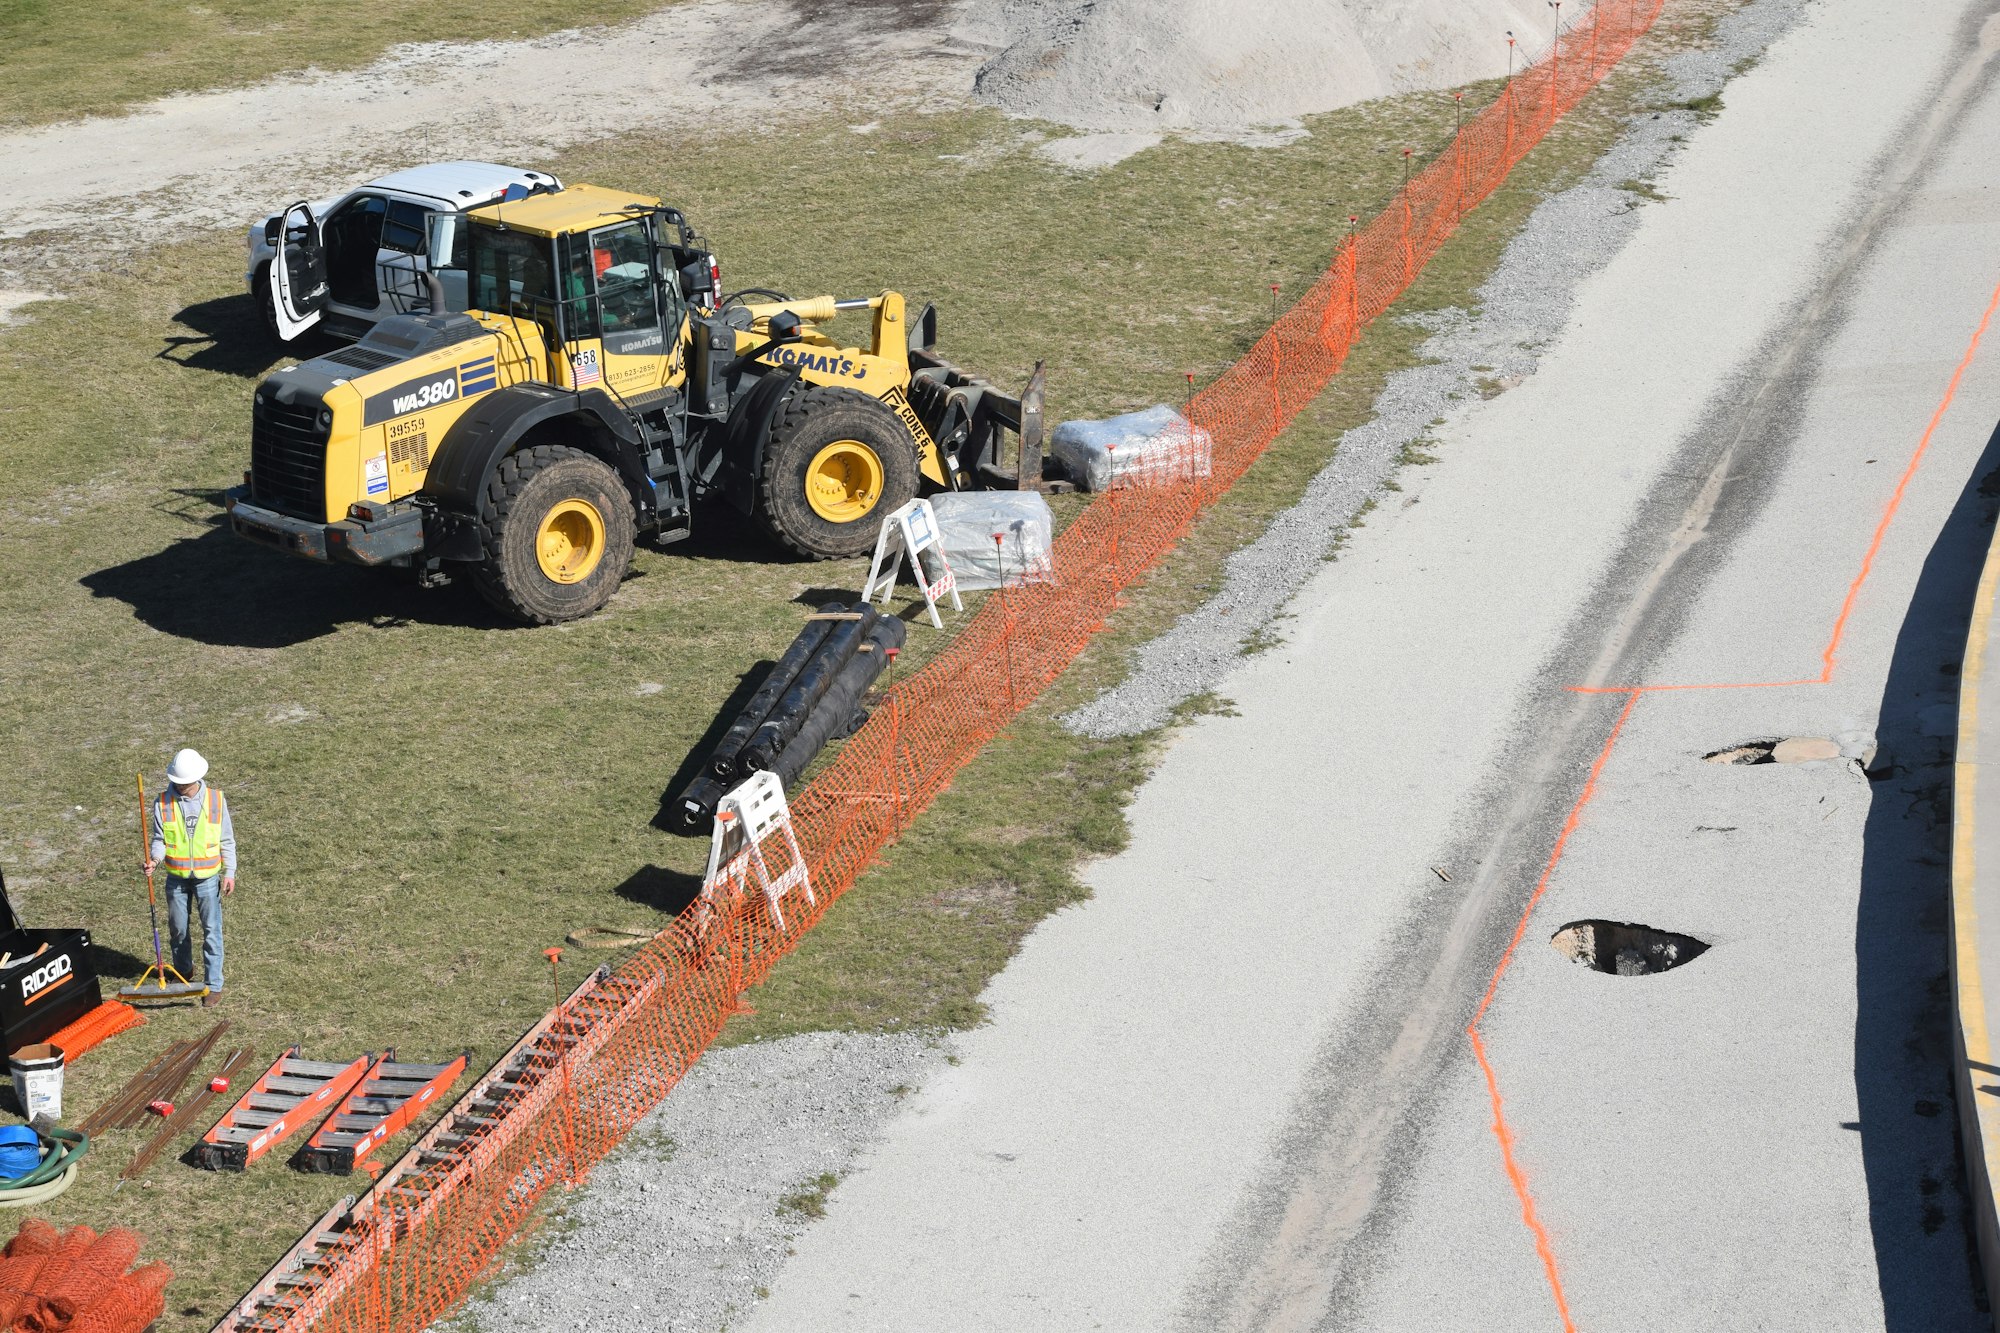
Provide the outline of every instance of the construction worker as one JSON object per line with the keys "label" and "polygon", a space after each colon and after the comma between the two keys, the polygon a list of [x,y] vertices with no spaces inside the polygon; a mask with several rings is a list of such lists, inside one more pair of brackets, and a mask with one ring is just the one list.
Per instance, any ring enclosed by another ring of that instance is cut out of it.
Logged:
{"label": "construction worker", "polygon": [[220,1004],[224,983],[221,897],[233,893],[236,869],[236,844],[228,806],[221,792],[204,782],[208,762],[192,748],[183,748],[174,755],[166,774],[169,786],[152,802],[149,853],[145,866],[149,876],[156,867],[164,867],[174,967],[186,978],[192,975],[191,910],[198,910],[202,924],[207,1008]]}

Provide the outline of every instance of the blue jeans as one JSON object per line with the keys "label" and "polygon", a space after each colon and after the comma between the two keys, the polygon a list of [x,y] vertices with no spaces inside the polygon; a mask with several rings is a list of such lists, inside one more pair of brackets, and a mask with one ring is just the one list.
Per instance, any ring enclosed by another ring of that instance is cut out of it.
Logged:
{"label": "blue jeans", "polygon": [[220,875],[196,881],[170,875],[166,881],[173,966],[184,976],[192,980],[192,942],[189,931],[190,903],[198,909],[201,923],[207,987],[214,992],[224,988],[224,956]]}

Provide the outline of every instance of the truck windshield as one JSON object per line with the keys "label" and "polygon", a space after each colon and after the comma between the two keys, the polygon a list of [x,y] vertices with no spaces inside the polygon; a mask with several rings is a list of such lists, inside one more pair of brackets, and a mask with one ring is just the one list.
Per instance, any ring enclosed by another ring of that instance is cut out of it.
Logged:
{"label": "truck windshield", "polygon": [[468,262],[471,308],[498,313],[515,314],[546,321],[553,318],[554,304],[550,239],[476,224],[469,228]]}

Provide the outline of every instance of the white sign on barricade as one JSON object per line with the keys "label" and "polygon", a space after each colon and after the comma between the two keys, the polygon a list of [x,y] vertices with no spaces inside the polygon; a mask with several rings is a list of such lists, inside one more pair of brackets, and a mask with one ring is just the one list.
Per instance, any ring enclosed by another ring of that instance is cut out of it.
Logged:
{"label": "white sign on barricade", "polygon": [[[933,627],[943,629],[937,606],[938,596],[948,593],[955,612],[963,610],[955,579],[940,542],[938,522],[928,500],[919,498],[909,501],[884,518],[861,601],[872,602],[879,584],[885,604],[892,595],[903,555],[908,555],[914,580],[923,593]],[[937,572],[926,568],[926,555]]]}
{"label": "white sign on barricade", "polygon": [[[753,872],[774,922],[781,931],[787,929],[780,902],[794,888],[802,892],[808,904],[815,905],[803,852],[793,831],[782,783],[774,772],[759,771],[719,798],[701,897],[713,908],[716,886],[727,885],[733,897],[740,899]],[[763,850],[766,839],[781,834],[791,859],[786,869],[774,878]]]}

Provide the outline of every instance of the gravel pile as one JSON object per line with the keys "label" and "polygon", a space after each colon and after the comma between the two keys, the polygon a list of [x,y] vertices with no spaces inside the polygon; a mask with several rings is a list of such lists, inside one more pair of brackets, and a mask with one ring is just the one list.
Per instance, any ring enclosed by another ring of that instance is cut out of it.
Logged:
{"label": "gravel pile", "polygon": [[[1541,348],[1563,331],[1578,287],[1614,255],[1635,226],[1642,199],[1623,185],[1651,177],[1697,121],[1694,110],[1666,110],[1634,123],[1581,184],[1544,201],[1506,249],[1497,271],[1480,291],[1478,312],[1445,311],[1418,321],[1433,332],[1420,351],[1429,363],[1393,375],[1378,401],[1376,418],[1344,435],[1333,460],[1313,479],[1299,504],[1279,517],[1261,538],[1230,557],[1222,591],[1139,651],[1128,679],[1062,720],[1076,733],[1099,737],[1134,734],[1164,725],[1178,704],[1216,687],[1241,660],[1243,641],[1271,625],[1282,608],[1315,572],[1368,501],[1381,496],[1406,446],[1424,446],[1434,421],[1452,416],[1458,402],[1509,388],[1534,372]],[[1755,0],[1720,23],[1711,43],[1663,62],[1670,89],[1661,102],[1690,102],[1720,91],[1728,78],[1795,21],[1809,0]],[[1420,488],[1421,472],[1403,474],[1398,484]]]}
{"label": "gravel pile", "polygon": [[976,0],[960,21],[1004,48],[978,75],[977,96],[1009,111],[1090,130],[1117,132],[1192,131],[1231,136],[1261,127],[1296,126],[1298,117],[1412,89],[1452,87],[1507,72],[1509,32],[1519,37],[1521,51],[1539,51],[1553,36],[1553,12],[1543,0],[1406,0],[1390,6],[1359,0]]}
{"label": "gravel pile", "polygon": [[438,1327],[453,1333],[504,1329],[553,1333],[713,1333],[754,1303],[787,1257],[790,1239],[809,1221],[810,1204],[780,1208],[789,1196],[810,1197],[820,1176],[846,1174],[903,1097],[945,1063],[951,1048],[938,1038],[916,1035],[820,1033],[711,1052],[595,1173],[533,1244],[541,1248],[530,1267],[500,1283],[463,1313]]}

